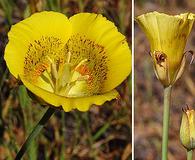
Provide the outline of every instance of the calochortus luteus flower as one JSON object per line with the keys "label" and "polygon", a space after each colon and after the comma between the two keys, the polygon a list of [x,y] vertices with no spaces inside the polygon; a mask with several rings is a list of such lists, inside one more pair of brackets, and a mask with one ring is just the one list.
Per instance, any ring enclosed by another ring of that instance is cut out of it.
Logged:
{"label": "calochortus luteus flower", "polygon": [[195,149],[195,110],[191,109],[190,110],[188,106],[187,108],[184,108],[183,111],[182,119],[180,129],[180,139],[182,144],[187,150],[191,150]]}
{"label": "calochortus luteus flower", "polygon": [[150,54],[152,58],[153,62],[154,69],[157,77],[165,87],[172,85],[180,78],[184,70],[186,58],[184,51],[187,40],[194,22],[194,15],[190,13],[187,13],[174,16],[167,15],[163,13],[153,12],[144,14],[137,17],[136,20],[141,27],[145,33],[150,43]]}
{"label": "calochortus luteus flower", "polygon": [[58,107],[62,107],[65,111],[69,111],[73,109],[77,109],[81,111],[85,111],[89,109],[90,105],[95,104],[100,105],[109,100],[116,98],[118,94],[114,88],[120,84],[129,74],[131,69],[131,53],[125,38],[117,29],[114,24],[99,14],[87,13],[80,13],[68,18],[63,14],[50,11],[50,12],[45,11],[43,12],[37,13],[13,26],[8,34],[9,40],[5,50],[5,60],[10,71],[16,78],[20,79],[29,90],[40,99],[49,104]]}

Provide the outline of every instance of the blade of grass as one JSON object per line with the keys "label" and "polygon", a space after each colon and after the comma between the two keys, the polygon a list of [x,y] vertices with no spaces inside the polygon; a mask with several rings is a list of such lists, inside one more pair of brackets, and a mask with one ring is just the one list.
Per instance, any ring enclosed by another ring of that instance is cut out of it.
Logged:
{"label": "blade of grass", "polygon": [[110,123],[105,123],[96,133],[92,138],[94,142],[95,141],[102,135],[103,135],[110,126]]}
{"label": "blade of grass", "polygon": [[30,100],[28,96],[27,91],[24,85],[20,85],[18,90],[19,100],[20,104],[23,109],[27,108],[30,102]]}
{"label": "blade of grass", "polygon": [[125,23],[126,9],[126,2],[125,1],[127,0],[120,0],[119,3],[119,27],[122,33],[125,33],[125,28],[126,30]]}
{"label": "blade of grass", "polygon": [[84,12],[85,5],[85,1],[83,0],[78,0],[77,3],[78,1],[79,10],[80,12]]}
{"label": "blade of grass", "polygon": [[17,154],[15,160],[19,160],[23,157],[24,153],[28,150],[32,142],[38,135],[46,123],[53,114],[55,111],[55,109],[51,107],[50,106],[43,116],[36,126],[34,127],[31,133],[28,137],[25,142],[22,146],[20,150]]}
{"label": "blade of grass", "polygon": [[88,112],[87,112],[83,114],[84,121],[86,129],[88,136],[89,143],[90,147],[92,147],[93,141],[91,131],[90,125],[89,121]]}
{"label": "blade of grass", "polygon": [[61,136],[62,140],[62,145],[60,157],[60,160],[62,160],[66,159],[65,154],[65,143],[64,143],[66,131],[65,122],[65,112],[63,112],[61,113],[62,117],[61,118],[62,122],[61,120],[62,124],[62,138]]}
{"label": "blade of grass", "polygon": [[11,0],[0,0],[0,4],[3,9],[3,10],[5,13],[5,15],[8,21],[9,25],[13,24],[12,23],[12,17],[13,5],[13,1]]}
{"label": "blade of grass", "polygon": [[60,12],[61,10],[60,1],[58,0],[47,0],[47,6],[49,10],[56,11]]}
{"label": "blade of grass", "polygon": [[88,137],[88,139],[90,150],[90,156],[95,159],[97,156],[97,150],[94,150],[93,146],[94,142],[93,140],[92,133],[90,125],[89,114],[89,112],[87,112],[83,114],[83,118],[87,133]]}
{"label": "blade of grass", "polygon": [[[26,135],[30,135],[29,134],[33,126],[33,120],[32,115],[33,113],[30,106],[31,106],[31,102],[26,89],[24,85],[20,85],[18,90],[19,100],[21,107],[24,119],[24,126]],[[28,159],[32,160],[37,159],[37,149],[38,147],[36,141],[37,140],[33,141],[31,146],[28,152]]]}

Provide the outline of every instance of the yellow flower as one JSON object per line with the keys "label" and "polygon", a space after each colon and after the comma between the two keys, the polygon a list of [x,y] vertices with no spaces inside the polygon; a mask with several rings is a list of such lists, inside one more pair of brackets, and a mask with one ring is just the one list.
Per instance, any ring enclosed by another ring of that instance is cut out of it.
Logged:
{"label": "yellow flower", "polygon": [[186,149],[191,150],[195,148],[195,110],[187,108],[188,109],[183,109],[183,113],[180,129],[180,139],[182,144]]}
{"label": "yellow flower", "polygon": [[165,87],[174,84],[178,78],[180,78],[183,72],[185,65],[185,60],[186,62],[184,51],[188,36],[190,32],[193,25],[194,19],[194,15],[190,13],[180,14],[181,15],[172,16],[161,13],[155,12],[148,13],[138,16],[136,20],[145,33],[150,43],[150,48],[151,52],[150,53],[153,60],[153,64],[155,72],[157,77]]}
{"label": "yellow flower", "polygon": [[129,74],[131,69],[131,56],[129,47],[124,36],[120,34],[114,24],[99,14],[85,13],[76,14],[68,19],[66,16],[60,13],[43,11],[45,12],[37,13],[13,26],[8,34],[9,40],[5,50],[5,60],[10,71],[15,77],[20,79],[28,89],[40,99],[47,103],[57,107],[62,107],[65,111],[69,111],[73,109],[77,109],[81,111],[87,111],[92,104],[100,105],[107,101],[117,98],[118,94],[114,88],[120,84]]}

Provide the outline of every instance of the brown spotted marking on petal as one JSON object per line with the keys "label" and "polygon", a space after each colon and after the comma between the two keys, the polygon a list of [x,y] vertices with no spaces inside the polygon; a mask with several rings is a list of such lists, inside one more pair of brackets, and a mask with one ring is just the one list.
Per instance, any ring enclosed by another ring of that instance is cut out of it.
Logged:
{"label": "brown spotted marking on petal", "polygon": [[[104,87],[104,83],[107,79],[108,68],[107,63],[109,60],[107,57],[105,48],[101,45],[92,40],[88,39],[85,35],[76,34],[72,35],[66,44],[63,44],[60,39],[53,37],[41,37],[39,40],[35,40],[29,44],[29,46],[25,56],[24,67],[24,75],[27,80],[34,83],[46,70],[49,74],[51,81],[55,81],[51,78],[52,76],[51,69],[52,63],[57,74],[59,70],[63,71],[62,69],[65,65],[67,63],[71,64],[71,71],[75,70],[82,75],[87,75],[86,81],[88,88],[86,88],[84,92],[81,92],[85,95],[92,95],[101,93],[102,88]],[[59,84],[55,84],[54,88],[60,88]],[[59,82],[56,79],[55,82]],[[71,76],[70,74],[66,76]],[[75,85],[78,83],[74,83]],[[58,78],[58,76],[55,77]],[[65,82],[68,83],[70,82]],[[57,94],[57,89],[56,92]]]}
{"label": "brown spotted marking on petal", "polygon": [[103,88],[104,84],[104,82],[107,78],[107,74],[108,70],[107,63],[108,60],[105,49],[104,47],[89,39],[84,35],[77,34],[72,36],[71,37],[65,47],[67,51],[65,52],[71,52],[71,58],[70,62],[74,65],[76,65],[84,59],[88,59],[84,66],[82,65],[81,69],[80,67],[80,72],[86,72],[88,76],[89,74],[88,85],[88,90],[89,94],[96,94],[101,93],[101,89]]}
{"label": "brown spotted marking on petal", "polygon": [[49,62],[48,57],[60,65],[60,64],[64,63],[65,56],[64,55],[64,44],[62,44],[61,40],[57,38],[53,37],[42,37],[38,40],[34,40],[31,44],[30,42],[28,49],[26,53],[24,64],[24,75],[28,80],[32,81],[36,81],[41,74],[49,67],[51,62]]}

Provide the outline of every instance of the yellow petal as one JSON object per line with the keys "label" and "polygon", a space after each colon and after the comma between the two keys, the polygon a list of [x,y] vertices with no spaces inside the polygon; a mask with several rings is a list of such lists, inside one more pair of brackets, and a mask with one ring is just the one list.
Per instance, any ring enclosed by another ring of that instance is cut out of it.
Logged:
{"label": "yellow petal", "polygon": [[161,13],[156,12],[152,12],[140,16],[136,19],[146,34],[150,42],[151,48],[151,52],[156,51],[160,51],[165,53],[169,56],[171,56],[178,57],[176,56],[182,57],[187,38],[191,30],[193,23],[194,19],[192,14],[188,13],[183,14],[175,16],[172,16]]}
{"label": "yellow petal", "polygon": [[44,37],[50,37],[57,38],[61,40],[61,42],[65,44],[69,38],[71,34],[71,25],[68,20],[66,16],[60,13],[49,11],[50,12],[45,11],[44,12],[36,13],[34,14],[28,18],[12,26],[11,29],[8,34],[9,41],[6,47],[5,52],[5,59],[8,67],[11,73],[12,73],[17,79],[19,74],[23,74],[24,68],[24,60],[25,56],[28,51],[30,45],[36,41],[39,40]]}
{"label": "yellow petal", "polygon": [[[88,41],[85,43],[89,42],[98,48],[95,50],[95,56],[91,53],[91,57],[99,57],[99,65],[97,61],[96,66],[100,65],[96,68],[101,68],[101,66],[104,66],[102,70],[106,71],[106,75],[97,73],[97,77],[101,77],[99,78],[104,80],[103,81],[99,80],[101,82],[95,86],[102,85],[101,93],[106,92],[111,90],[117,86],[130,74],[131,68],[131,53],[128,45],[125,38],[122,34],[118,32],[117,27],[111,22],[101,15],[100,14],[86,13],[81,13],[71,16],[70,21],[73,27],[73,34],[79,39],[80,37]],[[104,51],[98,50],[99,47],[103,48]],[[92,49],[94,48],[96,47],[92,47]]]}
{"label": "yellow petal", "polygon": [[115,90],[99,95],[95,95],[87,97],[69,98],[65,97],[52,93],[32,84],[25,80],[25,78],[21,76],[22,77],[20,77],[25,86],[33,93],[47,103],[48,103],[56,107],[62,107],[65,112],[68,112],[74,109],[78,109],[80,111],[85,111],[89,110],[89,109],[92,104],[101,105],[107,101],[109,101],[118,97],[119,96],[117,91]]}

